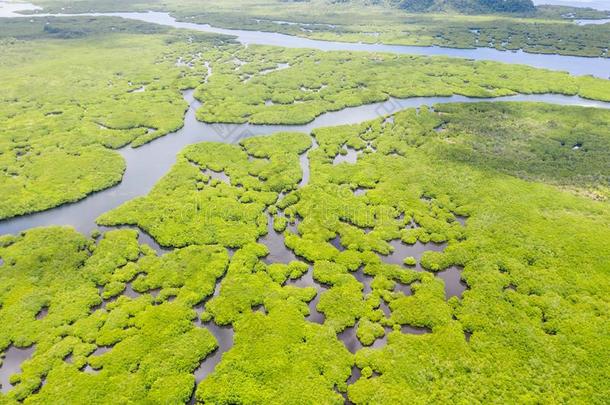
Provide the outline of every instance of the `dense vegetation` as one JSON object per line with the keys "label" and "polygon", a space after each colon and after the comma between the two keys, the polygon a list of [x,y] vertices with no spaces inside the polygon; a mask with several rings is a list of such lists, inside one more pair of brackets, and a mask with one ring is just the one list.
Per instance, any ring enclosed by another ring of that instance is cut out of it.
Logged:
{"label": "dense vegetation", "polygon": [[532,12],[535,8],[532,0],[438,0],[397,0],[392,2],[396,7],[410,11],[419,12],[427,12],[452,11],[475,14],[482,13],[492,13],[496,12],[505,13],[523,13]]}
{"label": "dense vegetation", "polygon": [[[211,374],[198,385],[196,398],[204,402],[288,403],[302,401],[340,403],[344,391],[354,403],[391,402],[407,397],[454,402],[500,401],[505,402],[574,400],[601,404],[607,395],[608,305],[608,205],[563,189],[608,188],[607,111],[517,103],[480,104],[406,110],[388,119],[314,131],[316,148],[306,134],[284,133],[243,141],[241,145],[204,143],[187,147],[172,170],[147,197],[135,200],[99,218],[102,224],[136,223],[164,244],[178,248],[161,256],[137,242],[135,230],[109,231],[97,242],[64,228],[43,228],[0,239],[0,305],[0,348],[35,346],[34,355],[10,381],[16,386],[2,398],[10,403],[25,399],[27,403],[135,401],[188,402],[196,383],[192,373],[217,345],[213,336],[197,320],[202,304],[201,320],[234,327],[234,344]],[[299,258],[288,262],[266,261],[270,248],[259,243],[267,232],[276,233]],[[439,271],[458,265],[469,288],[463,295],[450,297]],[[406,247],[424,246],[401,265],[386,262],[394,240]],[[364,348],[352,355],[336,336],[353,329]],[[309,149],[310,182],[300,188],[299,155]],[[332,163],[345,149],[358,151],[355,163]],[[577,173],[571,155],[590,173],[600,173],[593,179]],[[321,324],[308,321],[311,311],[323,313]],[[347,386],[354,363],[362,376]],[[297,282],[309,273],[316,282],[304,285]],[[487,122],[492,118],[501,131],[494,132]],[[463,157],[466,145],[481,144]],[[410,334],[417,326],[431,333]],[[219,281],[218,295],[209,299]],[[464,227],[457,216],[468,216]],[[555,159],[535,158],[554,153]],[[313,307],[306,304],[321,294]],[[579,126],[584,113],[588,122]]]}
{"label": "dense vegetation", "polygon": [[[379,14],[371,13],[367,10],[358,10],[351,13],[334,11],[327,14],[302,16],[303,13],[290,13],[276,7],[276,16],[270,17],[258,14],[246,17],[241,9],[232,9],[206,14],[183,12],[177,12],[179,18],[193,22],[208,23],[230,28],[279,32],[308,38],[337,41],[422,46],[439,46],[459,48],[470,48],[487,47],[499,50],[521,50],[531,53],[556,54],[595,57],[608,57],[607,45],[610,41],[610,24],[580,26],[564,19],[521,18],[490,15],[474,16],[435,14],[413,14],[401,15],[395,11],[390,13],[383,11]],[[298,18],[299,24],[278,23],[277,20],[287,20],[292,21]]]}
{"label": "dense vegetation", "polygon": [[[236,249],[218,294],[206,304],[203,318],[235,326],[235,344],[208,379],[199,384],[197,398],[207,402],[292,402],[304,394],[281,382],[293,375],[307,375],[324,364],[321,372],[298,383],[346,390],[354,403],[391,402],[409,395],[429,400],[480,401],[491,399],[512,402],[575,398],[599,403],[609,391],[602,378],[608,371],[603,356],[610,338],[604,326],[608,321],[607,227],[610,220],[607,204],[594,201],[608,185],[607,111],[517,103],[471,104],[402,111],[391,121],[382,119],[357,125],[315,130],[316,148],[308,150],[311,173],[310,183],[298,189],[297,158],[310,144],[306,135],[282,133],[270,137],[249,139],[238,146],[206,143],[187,147],[172,170],[147,197],[132,201],[100,218],[100,224],[137,224],[166,246],[217,244]],[[335,345],[335,335],[353,328],[365,347],[385,335],[388,344],[359,350],[354,359],[363,376],[353,385],[345,386],[351,364],[349,355]],[[265,262],[269,249],[255,242],[268,232],[283,232],[284,242],[302,261]],[[461,267],[469,289],[460,297],[449,298],[442,279],[433,275],[453,266]],[[385,262],[396,239],[407,246],[423,244],[424,250],[400,265]],[[293,282],[309,271],[323,288],[295,288]],[[340,401],[332,391],[314,390],[313,402]],[[358,152],[356,163],[332,163],[347,148]],[[324,315],[322,327],[304,322],[303,316],[316,309]],[[410,327],[427,328],[433,333],[409,336]],[[316,293],[322,295],[314,308],[305,305]],[[265,346],[259,338],[268,334],[274,343]],[[459,223],[457,215],[468,216],[466,227]],[[489,129],[491,118],[502,132]],[[364,286],[359,270],[371,279]],[[471,144],[482,144],[463,156]],[[587,167],[585,177],[574,168]],[[306,345],[315,340],[317,351]],[[584,113],[589,123],[580,126]],[[320,355],[333,360],[320,363]],[[214,172],[227,175],[223,181]]]}
{"label": "dense vegetation", "polygon": [[[177,67],[174,61],[163,61],[163,53],[188,41],[188,37],[178,34],[166,36],[159,27],[116,19],[51,19],[47,25],[45,21],[5,20],[0,25],[0,47],[3,57],[0,63],[2,93],[0,115],[0,169],[3,174],[0,178],[0,219],[45,209],[82,198],[91,192],[109,187],[121,180],[125,165],[121,156],[112,150],[128,144],[137,146],[182,127],[184,112],[187,106],[179,90],[193,85],[193,75],[197,75],[196,82],[203,81],[207,72]],[[215,37],[202,35],[197,38],[210,48],[218,41]]]}
{"label": "dense vegetation", "polygon": [[563,93],[603,100],[610,100],[610,85],[608,81],[495,63],[421,57],[286,49],[260,46],[243,47],[216,36],[170,31],[154,25],[116,19],[86,17],[27,20],[8,20],[0,26],[0,47],[5,56],[0,63],[0,83],[3,88],[0,127],[4,135],[0,141],[0,194],[7,196],[0,203],[0,219],[42,210],[83,198],[89,193],[110,187],[121,180],[125,165],[120,155],[112,150],[128,145],[136,147],[180,128],[186,105],[179,90],[197,87],[197,97],[206,101],[197,117],[208,122],[292,123],[308,123],[321,113],[397,97],[462,94],[477,97],[501,96],[518,93]]}
{"label": "dense vegetation", "polygon": [[[96,223],[105,230],[85,236],[68,227],[33,228],[17,235],[0,235],[0,376],[6,376],[14,351],[30,347],[31,355],[10,373],[9,385],[0,387],[0,404],[109,403],[320,404],[421,403],[606,403],[610,395],[610,297],[610,136],[610,110],[529,103],[479,103],[414,108],[359,124],[317,129],[311,133],[283,132],[230,144],[205,142],[181,150],[172,169],[148,193],[99,216]],[[477,97],[554,92],[610,101],[610,81],[497,63],[420,57],[240,46],[223,37],[201,35],[116,19],[84,17],[0,21],[0,62],[0,219],[48,208],[118,183],[126,166],[116,149],[129,145],[135,147],[180,128],[186,105],[180,91],[192,87],[204,103],[197,116],[209,122],[304,123],[322,113],[395,97],[462,94]],[[100,1],[100,7],[149,8],[150,1]],[[185,16],[203,3],[169,0]],[[138,241],[143,230],[166,249],[156,249]],[[251,7],[261,2],[243,0],[223,7]],[[196,18],[211,18],[219,2],[210,2],[210,13]],[[226,347],[219,329],[234,337]],[[283,10],[304,10],[299,1]],[[92,6],[88,0],[73,3],[75,7]],[[355,7],[351,16],[362,16],[362,9]],[[219,364],[209,363],[222,351]]]}
{"label": "dense vegetation", "polygon": [[207,82],[197,88],[196,96],[205,103],[196,115],[201,121],[264,124],[301,124],[309,122],[324,112],[385,100],[391,97],[400,98],[457,94],[474,97],[493,97],[524,93],[551,93],[576,94],[590,99],[610,100],[610,82],[589,77],[574,77],[566,73],[546,71],[529,67],[440,57],[399,56],[388,54],[364,54],[356,52],[323,52],[307,50],[295,50],[258,46],[250,46],[231,53],[219,53],[211,64],[214,73]]}
{"label": "dense vegetation", "polygon": [[606,152],[610,147],[608,132],[610,115],[606,112],[594,109],[580,108],[567,109],[543,104],[518,104],[501,104],[493,107],[485,103],[469,105],[439,105],[436,109],[442,114],[444,123],[442,129],[447,134],[450,145],[443,144],[437,149],[437,153],[453,160],[489,168],[528,179],[555,184],[604,200],[609,197],[610,175],[610,156]]}
{"label": "dense vegetation", "polygon": [[[0,332],[0,347],[35,345],[35,354],[32,360],[22,365],[22,373],[10,379],[17,386],[1,399],[12,403],[26,398],[44,386],[32,399],[34,403],[78,402],[97,403],[143,401],[158,403],[188,402],[195,382],[192,373],[206,356],[216,348],[215,339],[209,331],[192,324],[196,314],[191,307],[213,292],[216,279],[224,272],[228,258],[226,250],[213,247],[194,246],[159,257],[147,246],[138,246],[136,231],[111,231],[97,244],[68,228],[41,228],[29,232],[21,237],[2,237],[0,252],[5,262],[0,277],[2,281],[0,320],[4,326]],[[120,295],[134,277],[133,290],[146,293],[131,299]],[[43,317],[37,316],[44,308],[49,312]]]}
{"label": "dense vegetation", "polygon": [[608,57],[607,48],[610,41],[610,24],[579,26],[562,16],[569,15],[579,18],[604,18],[606,13],[583,9],[547,6],[537,10],[513,15],[499,14],[465,15],[452,12],[410,13],[397,8],[396,4],[419,4],[430,5],[426,9],[441,10],[448,4],[460,4],[465,11],[486,13],[498,6],[502,8],[530,1],[474,0],[445,1],[425,0],[394,2],[341,1],[316,0],[304,2],[245,0],[229,2],[222,0],[201,2],[197,0],[171,0],[167,1],[153,0],[107,1],[89,0],[70,1],[60,0],[39,0],[35,2],[54,12],[125,11],[168,11],[182,20],[191,22],[208,23],[221,27],[279,32],[310,38],[355,42],[428,46],[432,45],[463,48],[490,47],[502,50],[513,50],[522,49],[527,52],[603,57]]}

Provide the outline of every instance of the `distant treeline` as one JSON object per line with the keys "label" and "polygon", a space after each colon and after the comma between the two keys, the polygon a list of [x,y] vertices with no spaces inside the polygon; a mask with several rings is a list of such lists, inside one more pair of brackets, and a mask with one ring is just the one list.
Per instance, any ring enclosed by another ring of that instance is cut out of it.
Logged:
{"label": "distant treeline", "polygon": [[482,13],[505,12],[512,13],[516,12],[521,13],[536,10],[532,0],[392,0],[395,5],[402,9],[418,12],[441,11],[455,11],[465,13]]}

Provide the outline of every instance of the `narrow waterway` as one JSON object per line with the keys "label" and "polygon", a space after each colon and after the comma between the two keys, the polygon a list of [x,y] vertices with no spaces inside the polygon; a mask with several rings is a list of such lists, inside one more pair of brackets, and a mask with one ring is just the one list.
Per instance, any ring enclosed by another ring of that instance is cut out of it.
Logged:
{"label": "narrow waterway", "polygon": [[610,23],[610,19],[578,19],[573,21],[578,25],[601,25]]}
{"label": "narrow waterway", "polygon": [[[309,124],[297,126],[206,124],[196,120],[195,113],[200,104],[194,98],[192,89],[182,94],[190,106],[186,114],[183,128],[137,149],[126,147],[119,150],[128,165],[123,181],[115,187],[96,193],[78,202],[31,215],[0,221],[0,234],[17,233],[36,226],[57,225],[69,225],[86,234],[96,228],[95,219],[101,214],[129,200],[146,194],[171,167],[177,155],[185,146],[203,141],[234,143],[251,136],[266,135],[281,131],[295,131],[309,133],[316,128],[357,123],[392,114],[405,108],[456,102],[503,101],[533,101],[564,105],[578,105],[610,109],[610,103],[586,100],[578,97],[555,95],[523,95],[491,99],[478,99],[461,96],[396,99],[324,114]],[[548,69],[568,71],[573,74],[589,74],[605,78],[610,75],[610,59],[598,58],[586,58],[499,51],[489,48],[463,49],[348,43],[312,40],[277,33],[221,29],[202,24],[178,22],[168,13],[123,13],[89,14],[95,16],[115,16],[193,30],[231,35],[244,44],[261,44],[287,47],[429,55],[438,55],[524,64]],[[219,348],[202,362],[194,374],[198,383],[212,372],[224,353],[233,346],[233,328],[221,327],[212,322],[204,324],[196,320],[196,325],[210,330],[219,343]],[[6,358],[0,372],[0,381],[3,393],[9,389],[8,376],[19,371],[21,363],[31,357],[34,348],[22,349],[11,347],[5,352]],[[259,241],[270,247],[270,255],[266,258],[266,262],[287,262],[298,258],[284,245],[283,236],[273,230],[273,223],[269,220],[269,234]],[[395,241],[393,253],[382,258],[384,262],[402,265],[406,255],[417,259],[416,270],[422,270],[418,260],[424,250],[442,250],[442,245],[420,245],[408,246]],[[298,287],[315,287],[317,296],[309,303],[310,313],[307,320],[322,324],[326,317],[316,309],[322,293],[328,288],[314,282],[311,267],[304,276],[296,280],[289,280],[286,284]],[[445,282],[447,298],[462,295],[467,286],[461,281],[461,268],[452,267],[436,275]],[[356,336],[356,330],[353,326],[338,335],[349,350],[354,352],[362,347]],[[0,3],[0,17],[18,17],[17,10],[37,9],[30,5]],[[308,156],[306,152],[299,158],[304,177],[299,186],[307,186],[310,177]],[[360,269],[353,275],[364,284],[364,294],[371,293],[371,278]],[[338,162],[355,163],[359,157],[356,151],[347,149],[347,154],[337,158]],[[139,241],[152,246],[161,254],[166,252],[148,235],[141,233]],[[402,333],[421,334],[431,331],[406,325],[401,328]],[[386,327],[386,335],[373,343],[372,348],[384,346],[390,329]],[[397,284],[395,290],[410,296],[410,285]],[[385,301],[379,305],[387,318],[391,315]],[[124,295],[137,295],[129,286]],[[358,379],[357,367],[351,380]],[[199,314],[204,309],[202,305],[196,308]],[[342,250],[338,239],[333,243]],[[358,196],[367,190],[356,190]],[[214,295],[219,293],[220,281]],[[46,309],[37,316],[44,317]]]}
{"label": "narrow waterway", "polygon": [[[111,188],[95,193],[80,201],[37,213],[0,221],[0,234],[15,234],[33,227],[55,225],[69,225],[86,234],[96,228],[95,219],[100,215],[135,197],[146,195],[160,178],[167,173],[176,160],[176,155],[185,147],[191,144],[207,141],[212,142],[236,143],[247,137],[270,134],[281,131],[293,131],[309,133],[316,128],[358,123],[394,113],[406,108],[445,103],[493,101],[525,101],[544,102],[561,105],[576,105],[603,108],[610,108],[610,103],[588,100],[575,96],[567,96],[546,94],[536,95],[521,95],[489,99],[485,98],[471,98],[463,96],[437,97],[423,97],[404,99],[390,99],[384,102],[360,106],[323,114],[309,124],[289,126],[285,125],[207,124],[196,120],[195,111],[202,105],[193,97],[193,90],[187,90],[183,94],[190,107],[185,116],[184,126],[176,132],[157,139],[148,144],[135,149],[128,146],[119,150],[126,162],[127,168],[121,183]],[[307,160],[305,155],[301,165],[306,168]]]}
{"label": "narrow waterway", "polygon": [[575,7],[588,8],[593,8],[593,9],[610,11],[610,1],[606,0],[533,0],[535,5],[554,5]]}
{"label": "narrow waterway", "polygon": [[23,15],[18,13],[19,9],[41,11],[35,6],[28,3],[23,3],[19,6],[0,2],[0,17],[19,18],[26,18],[54,16],[94,16],[98,17],[109,16],[118,17],[203,32],[222,34],[236,37],[236,40],[245,45],[253,44],[270,45],[293,48],[310,48],[328,51],[344,50],[349,51],[384,52],[403,54],[456,57],[477,60],[491,60],[505,63],[529,65],[535,67],[568,72],[575,75],[592,75],[597,77],[610,78],[610,58],[593,58],[547,54],[534,54],[521,51],[500,51],[493,48],[483,48],[465,49],[430,46],[415,46],[355,43],[332,41],[316,40],[278,33],[248,30],[225,29],[212,26],[208,24],[200,24],[178,21],[168,13],[160,12],[144,12],[65,14],[45,14],[41,12],[35,15]]}

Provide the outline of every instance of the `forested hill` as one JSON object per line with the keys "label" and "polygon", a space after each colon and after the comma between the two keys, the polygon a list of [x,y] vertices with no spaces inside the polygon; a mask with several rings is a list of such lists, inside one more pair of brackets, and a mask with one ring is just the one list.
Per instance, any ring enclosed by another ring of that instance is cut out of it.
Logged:
{"label": "forested hill", "polygon": [[408,11],[419,12],[428,12],[451,11],[470,14],[503,12],[504,13],[521,13],[536,10],[532,0],[390,0],[391,4],[397,7]]}

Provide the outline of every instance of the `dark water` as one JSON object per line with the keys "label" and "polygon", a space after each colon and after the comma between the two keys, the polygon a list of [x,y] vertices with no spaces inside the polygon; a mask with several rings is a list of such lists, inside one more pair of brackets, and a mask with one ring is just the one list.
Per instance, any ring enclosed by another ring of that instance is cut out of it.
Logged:
{"label": "dark water", "polygon": [[228,326],[218,326],[212,321],[203,324],[203,326],[213,334],[218,344],[218,348],[210,355],[203,360],[200,366],[196,369],[194,373],[197,383],[201,382],[204,379],[213,371],[222,358],[222,354],[228,350],[233,346],[234,330]]}
{"label": "dark water", "polygon": [[38,320],[42,320],[43,319],[47,316],[49,311],[49,307],[47,306],[43,306],[36,315],[36,319]]}
{"label": "dark water", "polygon": [[345,145],[344,144],[343,149],[346,153],[344,154],[338,154],[333,160],[333,165],[336,165],[342,163],[349,163],[353,164],[356,163],[358,158],[359,152],[352,148],[350,148]]}
{"label": "dark water", "polygon": [[[355,353],[363,348],[381,349],[387,344],[387,338],[389,334],[393,332],[393,328],[386,326],[384,327],[385,333],[382,337],[377,339],[369,346],[362,345],[356,336],[357,323],[356,326],[347,328],[336,336],[344,343],[346,347],[351,353]],[[418,327],[407,325],[402,325],[400,328],[401,333],[415,335],[421,335],[431,333],[431,329],[424,327]]]}
{"label": "dark water", "polygon": [[[403,262],[405,257],[414,257],[417,262],[416,266],[409,266],[409,268],[418,271],[424,271],[420,263],[422,255],[427,251],[436,251],[441,252],[446,248],[446,243],[439,244],[435,243],[429,243],[425,244],[418,241],[413,245],[409,245],[404,243],[399,240],[394,240],[389,243],[394,247],[394,251],[389,255],[385,256],[381,255],[381,259],[386,263],[404,266]],[[467,289],[467,285],[461,278],[461,273],[462,269],[456,266],[453,266],[445,270],[436,273],[436,276],[442,279],[445,285],[446,298],[448,299],[454,296],[461,297],[463,292]],[[413,294],[410,286],[397,283],[395,287],[395,291],[400,291],[407,295]]]}
{"label": "dark water", "polygon": [[321,284],[316,282],[313,278],[313,269],[310,267],[308,271],[301,277],[297,279],[287,281],[285,285],[289,285],[301,288],[312,287],[316,289],[317,293],[313,300],[309,302],[309,314],[306,318],[308,321],[320,324],[323,324],[325,319],[324,314],[317,310],[317,306],[320,300],[321,296],[328,288]]}
{"label": "dark water", "polygon": [[[112,346],[101,346],[96,349],[90,356],[100,356],[106,353],[112,349]],[[89,364],[87,364],[82,370],[83,372],[93,374],[98,374],[100,371],[100,369],[95,369]],[[71,363],[72,358],[71,359],[71,355],[65,360]]]}
{"label": "dark water", "polygon": [[456,221],[462,225],[463,226],[465,226],[468,218],[464,216],[456,215],[455,217]]}
{"label": "dark water", "polygon": [[[337,336],[344,344],[347,349],[352,353],[356,353],[356,352],[364,347],[360,342],[356,334],[356,326],[351,327],[347,327],[344,331],[340,332]],[[380,341],[380,339],[377,339],[376,342]]]}
{"label": "dark water", "polygon": [[467,285],[461,278],[461,273],[462,269],[456,266],[453,266],[445,270],[437,273],[436,275],[444,281],[445,285],[446,298],[448,299],[454,296],[461,297],[463,292],[467,289]]}
{"label": "dark water", "polygon": [[396,292],[400,292],[406,296],[409,296],[413,294],[412,290],[410,285],[404,284],[397,282],[394,288],[395,293]]}
{"label": "dark water", "polygon": [[402,326],[401,327],[401,332],[407,334],[411,334],[420,335],[428,333],[431,333],[431,330],[429,328],[421,327],[416,327],[408,325],[404,325]]}
{"label": "dark water", "polygon": [[[302,172],[302,178],[300,184],[299,182],[299,187],[303,187],[309,184],[310,176],[311,176],[310,169],[309,159],[308,155],[310,151],[318,148],[319,146],[315,138],[312,137],[312,146],[305,153],[301,154],[299,159]],[[298,232],[293,232],[296,233]]]}
{"label": "dark water", "polygon": [[5,393],[9,391],[12,387],[9,382],[9,379],[11,375],[21,372],[21,364],[25,361],[31,358],[35,349],[34,345],[28,348],[19,348],[11,346],[5,351],[0,370],[0,392]]}
{"label": "dark water", "polygon": [[374,277],[368,275],[364,273],[363,268],[364,267],[360,267],[358,270],[353,273],[353,275],[359,282],[363,284],[363,294],[368,294],[372,291],[371,284],[374,278]]}
{"label": "dark water", "polygon": [[208,176],[212,179],[229,184],[230,186],[231,182],[229,177],[224,171],[222,172],[217,172],[207,169],[202,171],[202,173],[206,174]]}
{"label": "dark water", "polygon": [[287,248],[284,242],[284,238],[282,234],[275,231],[273,228],[274,221],[273,216],[269,215],[268,220],[267,235],[258,239],[259,243],[266,245],[269,250],[269,254],[264,258],[264,262],[268,264],[275,263],[288,263],[292,261],[297,261],[298,259],[295,254],[291,250]]}
{"label": "dark water", "polygon": [[100,346],[102,347],[98,347],[91,355],[92,356],[99,356],[110,351],[113,348],[109,346]]}
{"label": "dark water", "polygon": [[203,360],[198,368],[194,372],[197,384],[209,375],[213,372],[216,366],[220,362],[223,353],[230,349],[233,345],[234,337],[234,329],[230,326],[218,326],[213,320],[203,323],[200,319],[201,315],[204,311],[205,305],[212,297],[217,297],[220,293],[222,278],[217,281],[213,294],[200,304],[194,307],[198,318],[194,320],[194,324],[198,327],[206,328],[212,333],[216,340],[218,345],[217,349]]}
{"label": "dark water", "polygon": [[357,366],[353,366],[352,368],[352,372],[348,380],[347,381],[348,385],[355,383],[361,376],[361,371]]}
{"label": "dark water", "polygon": [[406,244],[399,240],[394,240],[389,243],[395,249],[392,253],[386,256],[380,255],[383,262],[390,264],[394,264],[404,266],[404,259],[407,257],[414,257],[417,262],[416,266],[408,266],[412,269],[422,271],[423,269],[420,264],[420,260],[425,251],[443,251],[447,244],[427,243],[425,244],[419,241],[412,245]]}

